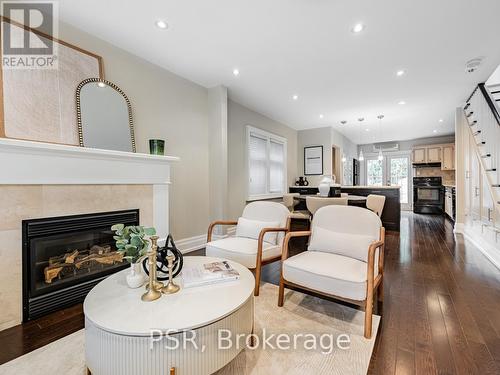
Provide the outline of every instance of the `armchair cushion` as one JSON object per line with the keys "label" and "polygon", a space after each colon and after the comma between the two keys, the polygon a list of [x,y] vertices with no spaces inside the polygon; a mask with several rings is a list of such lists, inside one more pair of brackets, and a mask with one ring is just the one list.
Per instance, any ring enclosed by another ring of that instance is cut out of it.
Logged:
{"label": "armchair cushion", "polygon": [[[279,227],[280,222],[270,222],[255,220],[248,219],[243,217],[239,217],[236,229],[236,237],[243,237],[258,240],[261,230],[265,228],[274,228]],[[274,245],[276,245],[277,237],[277,232],[267,232],[264,237],[264,241]]]}
{"label": "armchair cushion", "polygon": [[[207,243],[206,248],[206,256],[215,257],[232,260],[245,266],[248,268],[255,268],[257,260],[258,240],[250,238],[240,237],[228,237]],[[281,255],[281,246],[271,244],[264,241],[263,246],[262,259],[264,260]]]}
{"label": "armchair cushion", "polygon": [[[367,263],[356,259],[337,254],[315,251],[306,251],[297,255],[287,259],[283,263],[283,277],[290,282],[311,289],[328,294],[358,301],[363,301],[366,297]],[[375,266],[375,274],[378,274],[378,268]]]}
{"label": "armchair cushion", "polygon": [[308,250],[316,251],[327,252],[350,257],[367,263],[368,249],[371,243],[378,240],[380,238],[368,235],[344,233],[337,232],[319,227],[315,227],[313,230]]}

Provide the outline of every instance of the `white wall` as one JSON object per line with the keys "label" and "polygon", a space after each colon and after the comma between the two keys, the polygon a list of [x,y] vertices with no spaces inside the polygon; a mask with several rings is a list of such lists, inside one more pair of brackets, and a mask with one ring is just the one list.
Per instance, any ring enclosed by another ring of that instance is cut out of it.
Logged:
{"label": "white wall", "polygon": [[[426,145],[439,144],[452,143],[455,141],[455,137],[454,133],[449,135],[439,136],[434,137],[422,138],[410,140],[401,141],[385,142],[386,143],[399,143],[399,151],[411,151],[414,146],[421,145]],[[364,144],[359,146],[358,147],[358,153],[361,148],[363,151],[363,153],[373,153],[373,144]]]}
{"label": "white wall", "polygon": [[297,131],[284,124],[280,123],[247,108],[230,100],[228,102],[228,184],[228,218],[235,219],[239,217],[246,203],[247,195],[247,173],[246,150],[246,126],[249,125],[269,132],[278,135],[287,139],[287,158],[288,162],[287,166],[288,182],[289,185],[294,183],[297,172]]}
{"label": "white wall", "polygon": [[[299,176],[304,176],[304,147],[311,146],[323,146],[323,175],[332,175],[332,147],[334,146],[340,148],[341,154],[344,153],[348,157],[356,158],[357,149],[357,145],[352,142],[346,137],[331,127],[325,127],[321,128],[317,128],[298,131],[297,157],[297,172]],[[306,176],[311,186],[317,186],[321,180],[321,176]],[[343,176],[336,176],[338,180]]]}
{"label": "white wall", "polygon": [[[183,78],[71,26],[60,23],[59,35],[61,39],[102,56],[104,63],[105,77],[119,86],[128,96],[132,105],[138,152],[149,153],[148,140],[152,138],[166,139],[166,154],[179,156],[182,160],[172,167],[170,230],[176,239],[191,237],[206,232],[209,215],[209,182],[208,93],[207,89]],[[130,173],[135,173],[131,167]]]}

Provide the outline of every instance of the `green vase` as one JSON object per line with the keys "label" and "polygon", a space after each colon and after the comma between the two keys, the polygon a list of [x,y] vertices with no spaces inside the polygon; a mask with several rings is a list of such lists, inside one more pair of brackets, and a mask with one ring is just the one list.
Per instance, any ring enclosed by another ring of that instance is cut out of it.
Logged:
{"label": "green vase", "polygon": [[164,155],[164,151],[165,141],[160,139],[150,139],[149,142],[150,150],[150,154],[155,155]]}

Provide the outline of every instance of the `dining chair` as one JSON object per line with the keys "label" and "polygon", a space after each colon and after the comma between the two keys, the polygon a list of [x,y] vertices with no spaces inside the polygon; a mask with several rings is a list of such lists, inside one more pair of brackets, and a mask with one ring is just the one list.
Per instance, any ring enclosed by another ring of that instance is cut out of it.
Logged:
{"label": "dining chair", "polygon": [[[261,273],[261,266],[281,259],[283,239],[290,228],[289,211],[282,203],[261,201],[249,203],[244,209],[242,215],[237,221],[215,221],[209,225],[207,237],[206,252],[207,256],[232,260],[249,268],[255,274],[255,284],[254,295],[258,296],[259,292]],[[236,235],[212,240],[213,229],[219,225],[236,225]]]}
{"label": "dining chair", "polygon": [[384,208],[386,197],[381,195],[379,195],[371,194],[367,196],[366,205],[367,208],[374,212],[380,217],[381,217]]}
{"label": "dining chair", "polygon": [[326,206],[331,205],[342,205],[346,206],[348,203],[348,197],[323,197],[307,196],[306,199],[306,204],[307,208],[313,216],[319,208]]}
{"label": "dining chair", "polygon": [[310,215],[309,211],[305,210],[295,210],[294,207],[298,204],[298,200],[295,198],[301,195],[298,193],[285,193],[283,196],[283,204],[288,208],[290,212],[289,217],[292,219],[310,220]]}
{"label": "dining chair", "polygon": [[[383,300],[383,285],[385,234],[385,230],[379,217],[373,212],[364,208],[352,206],[340,206],[330,205],[319,209],[313,217],[310,231],[290,232],[286,234],[283,246],[282,265],[279,289],[278,306],[282,307],[284,303],[284,290],[285,286],[312,292],[331,298],[348,302],[363,307],[365,311],[364,332],[364,337],[368,339],[372,337],[372,317],[374,301],[376,293],[379,300]],[[290,238],[304,236],[309,237],[309,244],[306,251],[288,258]]]}

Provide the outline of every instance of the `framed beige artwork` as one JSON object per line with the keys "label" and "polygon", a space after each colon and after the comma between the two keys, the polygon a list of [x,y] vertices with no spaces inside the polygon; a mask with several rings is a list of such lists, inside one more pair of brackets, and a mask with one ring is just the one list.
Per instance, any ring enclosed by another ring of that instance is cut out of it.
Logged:
{"label": "framed beige artwork", "polygon": [[79,146],[76,103],[75,97],[78,85],[85,79],[98,77],[104,80],[102,57],[78,47],[54,38],[4,17],[1,17],[1,23],[8,23],[11,30],[18,31],[10,33],[22,38],[25,32],[31,33],[30,38],[49,39],[57,43],[57,69],[3,69],[0,65],[0,137],[73,145]]}

